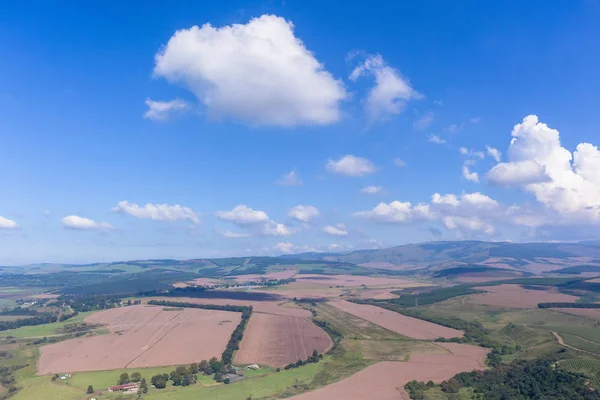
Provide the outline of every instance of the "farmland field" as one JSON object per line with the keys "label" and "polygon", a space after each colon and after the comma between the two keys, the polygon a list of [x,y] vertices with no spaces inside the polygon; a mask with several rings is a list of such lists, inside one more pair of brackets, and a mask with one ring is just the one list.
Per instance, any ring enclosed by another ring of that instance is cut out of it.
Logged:
{"label": "farmland field", "polygon": [[288,364],[307,359],[315,349],[320,353],[324,353],[330,349],[333,344],[330,337],[320,328],[313,324],[309,319],[296,317],[255,313],[251,317],[239,350],[236,354],[234,361],[238,364],[261,364],[276,367],[283,367]]}
{"label": "farmland field", "polygon": [[517,308],[536,308],[538,303],[549,302],[575,302],[578,297],[560,293],[555,293],[544,290],[533,290],[525,289],[519,285],[513,285],[503,284],[505,285],[476,287],[475,289],[484,290],[488,293],[480,294],[474,294],[470,296],[470,301],[475,303],[502,307]]}
{"label": "farmland field", "polygon": [[42,347],[38,368],[38,375],[77,371],[89,371],[124,368],[131,368],[190,363],[220,355],[228,341],[231,334],[240,321],[240,314],[231,312],[195,309],[185,309],[177,311],[164,311],[163,307],[154,307],[141,305],[108,310],[89,315],[84,322],[107,325],[112,333],[105,335],[73,339]]}

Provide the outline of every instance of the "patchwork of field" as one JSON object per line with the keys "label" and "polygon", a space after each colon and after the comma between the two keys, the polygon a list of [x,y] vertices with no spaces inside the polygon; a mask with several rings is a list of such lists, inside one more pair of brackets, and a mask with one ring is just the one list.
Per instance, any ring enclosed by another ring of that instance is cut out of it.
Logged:
{"label": "patchwork of field", "polygon": [[580,316],[591,319],[600,321],[600,309],[566,308],[552,308],[551,310],[563,313],[571,314]]}
{"label": "patchwork of field", "polygon": [[343,311],[397,333],[401,335],[416,339],[425,340],[434,340],[440,337],[448,338],[459,337],[463,337],[463,332],[426,321],[406,316],[399,313],[374,306],[353,303],[345,301],[335,301],[330,304]]}
{"label": "patchwork of field", "polygon": [[166,300],[176,302],[185,302],[197,304],[233,305],[236,306],[252,306],[255,313],[261,313],[279,315],[298,317],[310,317],[311,315],[309,311],[301,308],[291,307],[285,307],[283,301],[255,301],[231,299],[211,298],[198,298],[176,297],[171,297],[167,298],[163,297],[156,297],[154,298],[148,298],[144,299],[145,302],[152,300]]}
{"label": "patchwork of field", "polygon": [[356,287],[363,285],[369,286],[398,285],[398,287],[407,287],[420,286],[424,285],[410,280],[394,278],[386,278],[365,276],[349,275],[337,275],[327,276],[315,274],[300,274],[296,276],[296,282],[307,282],[318,283],[324,285],[333,286]]}
{"label": "patchwork of field", "polygon": [[305,360],[316,350],[320,353],[324,353],[332,347],[333,343],[331,339],[323,330],[312,323],[309,319],[296,317],[254,313],[249,322],[239,349],[236,353],[234,362],[238,364],[260,364],[275,367],[281,367],[299,360]]}
{"label": "patchwork of field", "polygon": [[192,363],[215,356],[219,358],[233,331],[241,320],[241,313],[211,310],[193,309],[168,309],[158,306],[139,305],[100,311],[85,318],[85,323],[106,325],[111,334],[73,339],[41,347],[37,374],[41,375],[79,371],[92,371],[125,368],[133,368]]}
{"label": "patchwork of field", "polygon": [[297,272],[295,268],[290,268],[279,271],[271,272],[264,274],[247,274],[228,277],[237,281],[241,283],[254,282],[264,280],[274,280],[289,279],[295,276]]}
{"label": "patchwork of field", "polygon": [[384,361],[370,366],[346,379],[316,390],[290,398],[296,400],[328,400],[332,399],[361,400],[367,399],[388,400],[409,399],[408,395],[403,388],[406,383],[412,380],[425,381],[431,380],[437,383],[450,378],[460,372],[465,372],[485,368],[483,362],[488,350],[481,347],[454,343],[439,343],[448,353],[413,353],[407,362]]}
{"label": "patchwork of field", "polygon": [[561,293],[544,290],[534,290],[526,289],[519,285],[503,284],[504,285],[477,287],[473,289],[483,290],[487,292],[483,294],[475,294],[469,296],[469,301],[474,303],[501,307],[516,308],[536,308],[538,303],[549,302],[574,302],[578,299],[577,297]]}
{"label": "patchwork of field", "polygon": [[395,291],[399,290],[395,288],[389,288],[387,289],[369,289],[361,291],[358,294],[361,299],[369,299],[384,300],[398,298],[398,295],[391,293]]}

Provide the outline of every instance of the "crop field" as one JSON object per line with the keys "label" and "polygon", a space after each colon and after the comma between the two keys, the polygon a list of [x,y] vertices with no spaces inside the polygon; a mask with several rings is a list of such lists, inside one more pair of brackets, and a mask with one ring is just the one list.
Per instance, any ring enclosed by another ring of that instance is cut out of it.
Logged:
{"label": "crop field", "polygon": [[576,373],[580,373],[588,377],[593,380],[597,386],[600,385],[600,360],[596,359],[588,358],[581,358],[577,359],[562,360],[557,364],[563,370]]}
{"label": "crop field", "polygon": [[369,286],[388,286],[409,287],[416,287],[424,285],[410,280],[393,278],[385,278],[365,276],[345,275],[335,275],[327,276],[311,274],[300,274],[296,276],[296,282],[309,282],[332,286],[357,287],[362,285]]}
{"label": "crop field", "polygon": [[558,312],[576,315],[595,320],[600,322],[600,309],[586,309],[566,308],[561,308],[557,309],[550,309],[557,312]]}
{"label": "crop field", "polygon": [[340,310],[327,303],[319,303],[317,306],[313,307],[316,311],[319,319],[327,321],[333,328],[347,338],[358,339],[385,340],[401,340],[406,338],[391,330],[386,329],[380,326],[361,318]]}
{"label": "crop field", "polygon": [[430,353],[435,354],[449,354],[448,350],[438,345],[437,343],[421,341],[393,340],[356,340],[348,339],[343,342],[347,348],[360,353],[361,357],[368,360],[381,361],[408,361],[411,354],[415,353],[420,354]]}
{"label": "crop field", "polygon": [[403,388],[408,381],[415,379],[421,381],[433,380],[438,383],[455,375],[460,372],[484,368],[483,361],[488,351],[480,347],[453,343],[442,343],[441,346],[447,349],[449,353],[435,354],[430,353],[422,354],[418,353],[412,354],[408,362],[401,362],[385,361],[372,365],[345,379],[317,390],[292,397],[293,400],[326,400],[333,399],[360,400],[369,399],[386,400],[409,399]]}
{"label": "crop field", "polygon": [[470,301],[475,303],[510,308],[536,308],[538,303],[547,302],[574,302],[578,299],[577,297],[561,293],[556,293],[544,290],[533,290],[525,289],[519,285],[515,285],[503,284],[504,285],[476,287],[473,289],[484,290],[488,293],[470,295]]}
{"label": "crop field", "polygon": [[337,301],[330,303],[335,307],[345,312],[366,320],[387,329],[395,332],[404,336],[416,339],[422,339],[433,340],[442,337],[447,338],[462,337],[463,332],[457,330],[407,316],[375,306],[352,303],[344,301]]}
{"label": "crop field", "polygon": [[333,343],[331,339],[323,330],[312,323],[309,319],[296,317],[255,313],[251,317],[247,327],[246,332],[234,359],[235,364],[260,364],[275,367],[281,367],[299,360],[305,360],[316,350],[320,353],[324,353],[332,347]]}
{"label": "crop field", "polygon": [[167,311],[162,307],[154,307],[141,305],[107,310],[92,314],[84,320],[88,323],[107,325],[112,334],[72,339],[42,347],[38,368],[38,375],[78,371],[89,371],[125,368],[133,368],[190,363],[220,355],[241,318],[240,313],[195,309],[184,309],[177,311]]}

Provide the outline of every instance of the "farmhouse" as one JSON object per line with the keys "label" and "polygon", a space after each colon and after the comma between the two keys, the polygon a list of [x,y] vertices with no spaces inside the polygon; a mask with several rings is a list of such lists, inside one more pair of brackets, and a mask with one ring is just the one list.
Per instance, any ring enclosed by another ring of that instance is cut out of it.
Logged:
{"label": "farmhouse", "polygon": [[108,390],[110,392],[122,392],[126,394],[136,393],[138,389],[138,385],[134,383],[128,383],[130,384],[126,384],[115,386],[109,387]]}

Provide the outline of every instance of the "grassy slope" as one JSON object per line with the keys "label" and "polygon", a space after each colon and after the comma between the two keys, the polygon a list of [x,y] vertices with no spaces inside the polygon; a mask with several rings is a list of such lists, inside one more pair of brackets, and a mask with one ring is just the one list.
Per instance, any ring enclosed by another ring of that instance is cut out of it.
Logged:
{"label": "grassy slope", "polygon": [[58,330],[64,326],[76,323],[81,323],[85,317],[92,312],[87,312],[85,313],[80,313],[76,316],[66,321],[48,324],[29,326],[25,326],[15,329],[0,332],[0,337],[11,336],[17,338],[34,338],[48,336],[61,333]]}

